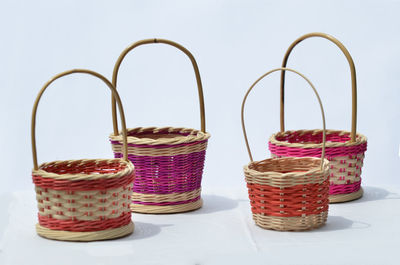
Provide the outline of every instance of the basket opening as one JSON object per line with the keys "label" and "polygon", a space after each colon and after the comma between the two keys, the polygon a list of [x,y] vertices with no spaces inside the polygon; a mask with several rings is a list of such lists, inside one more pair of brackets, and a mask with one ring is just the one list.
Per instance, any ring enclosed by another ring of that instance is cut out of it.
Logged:
{"label": "basket opening", "polygon": [[260,161],[253,162],[249,165],[249,169],[255,170],[259,172],[273,172],[285,174],[286,173],[305,173],[311,170],[316,168],[320,168],[321,159],[316,158],[312,158],[294,159],[290,157],[285,158],[273,158]]}
{"label": "basket opening", "polygon": [[77,174],[96,175],[116,173],[125,169],[127,164],[121,162],[119,159],[115,159],[115,161],[111,160],[87,160],[89,161],[75,160],[77,161],[71,160],[59,162],[49,163],[45,165],[40,167],[40,169],[50,173],[53,173],[61,175],[66,174]]}
{"label": "basket opening", "polygon": [[[291,132],[278,133],[275,138],[275,139],[279,141],[291,143],[314,144],[321,144],[323,141],[323,132],[307,131],[306,132],[302,131],[289,131]],[[345,134],[338,132],[326,132],[326,142],[343,142],[341,143],[347,142],[351,140],[350,134],[345,132]]]}
{"label": "basket opening", "polygon": [[147,131],[145,132],[128,132],[128,136],[130,136],[142,139],[143,138],[148,138],[156,140],[159,139],[166,138],[170,138],[185,137],[191,134],[189,133],[171,132],[151,132]]}

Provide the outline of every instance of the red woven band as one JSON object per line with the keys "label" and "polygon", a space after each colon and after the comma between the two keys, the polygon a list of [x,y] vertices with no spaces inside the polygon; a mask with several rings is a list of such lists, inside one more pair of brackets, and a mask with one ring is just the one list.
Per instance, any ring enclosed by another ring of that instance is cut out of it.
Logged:
{"label": "red woven band", "polygon": [[77,232],[85,232],[100,231],[108,229],[118,228],[127,225],[131,222],[131,212],[125,212],[119,217],[106,220],[86,221],[62,220],[60,220],[38,214],[39,224],[44,227],[54,230],[66,231]]}
{"label": "red woven band", "polygon": [[275,187],[267,185],[249,184],[247,186],[249,190],[249,196],[253,214],[263,214],[271,216],[288,217],[292,217],[305,215],[318,214],[327,211],[329,201],[328,196],[329,184],[328,179],[322,183],[300,185],[284,188]]}
{"label": "red woven band", "polygon": [[57,190],[79,191],[90,190],[101,190],[118,188],[122,186],[125,186],[133,182],[135,175],[134,171],[132,174],[128,175],[118,178],[100,179],[94,180],[82,180],[74,181],[58,179],[50,178],[44,178],[40,176],[36,175],[32,175],[33,183],[37,186],[43,188],[47,188]]}

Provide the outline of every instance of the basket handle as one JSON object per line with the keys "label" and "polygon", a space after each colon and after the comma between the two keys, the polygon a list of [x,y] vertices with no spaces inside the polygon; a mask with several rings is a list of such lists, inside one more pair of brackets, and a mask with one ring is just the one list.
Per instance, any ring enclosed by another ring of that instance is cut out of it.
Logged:
{"label": "basket handle", "polygon": [[56,80],[62,77],[75,73],[79,73],[88,74],[96,77],[102,80],[110,89],[112,93],[118,104],[120,115],[122,127],[123,135],[123,156],[124,160],[128,161],[127,150],[127,138],[125,118],[123,108],[120,97],[119,97],[118,93],[114,87],[111,82],[102,75],[96,72],[90,70],[82,69],[71,69],[73,70],[66,71],[58,74],[48,81],[45,84],[40,91],[34,103],[32,114],[31,125],[31,134],[32,150],[34,169],[37,170],[38,168],[37,156],[36,139],[35,129],[36,127],[36,114],[38,105],[41,98],[44,92],[50,84],[51,84]]}
{"label": "basket handle", "polygon": [[[193,55],[186,48],[179,44],[175,42],[169,40],[163,39],[159,39],[153,38],[155,39],[146,39],[138,41],[132,44],[123,51],[120,55],[114,67],[112,81],[113,85],[117,88],[117,82],[118,72],[121,64],[126,55],[132,50],[137,47],[143,45],[148,44],[161,43],[173,46],[180,50],[188,56],[193,66],[196,78],[197,85],[198,89],[199,100],[200,106],[201,130],[202,132],[206,132],[204,99],[202,84],[199,69],[196,61]],[[114,133],[116,135],[118,135],[118,125],[116,113],[116,109],[114,97],[112,97],[112,113]]]}
{"label": "basket handle", "polygon": [[257,83],[270,74],[277,71],[289,71],[297,74],[303,78],[310,85],[314,92],[318,100],[321,111],[323,124],[323,140],[321,160],[321,171],[323,168],[325,153],[326,133],[325,116],[324,111],[321,100],[318,93],[316,89],[309,79],[302,74],[295,70],[289,68],[285,68],[281,67],[282,68],[277,68],[270,71],[264,74],[253,83],[246,93],[243,100],[241,108],[241,120],[243,133],[247,149],[251,162],[253,162],[253,159],[249,145],[245,126],[244,117],[244,111],[245,103],[249,94]]}
{"label": "basket handle", "polygon": [[[286,52],[282,63],[282,67],[286,67],[289,56],[295,46],[305,39],[313,37],[321,37],[329,40],[338,46],[341,50],[345,56],[348,62],[350,67],[352,88],[352,110],[351,133],[351,138],[350,142],[355,142],[356,138],[357,111],[357,94],[356,73],[355,66],[352,58],[350,54],[344,45],[338,40],[334,37],[330,35],[323,33],[316,32],[304,35],[295,40],[290,46]],[[284,96],[285,74],[284,70],[281,74],[280,96],[280,118],[281,132],[285,132],[284,117]]]}

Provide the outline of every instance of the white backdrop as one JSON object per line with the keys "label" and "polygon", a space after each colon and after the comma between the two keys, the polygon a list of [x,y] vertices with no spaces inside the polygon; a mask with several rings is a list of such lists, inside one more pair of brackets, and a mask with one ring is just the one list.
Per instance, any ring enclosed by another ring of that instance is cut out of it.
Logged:
{"label": "white backdrop", "polygon": [[[1,0],[0,5],[0,76],[1,90],[0,119],[2,125],[0,158],[2,175],[0,191],[33,190],[30,174],[32,166],[30,138],[30,118],[33,102],[41,86],[56,73],[73,68],[91,68],[110,78],[115,61],[124,48],[137,40],[156,37],[174,40],[189,49],[197,59],[203,82],[206,107],[207,129],[211,134],[206,161],[203,190],[213,187],[246,189],[241,167],[249,161],[242,136],[240,122],[240,105],[246,89],[264,72],[280,66],[284,53],[291,42],[304,33],[319,31],[328,33],[340,39],[351,53],[356,64],[358,87],[358,131],[366,135],[369,139],[363,174],[363,185],[399,185],[398,167],[399,163],[399,84],[400,34],[400,1],[127,1],[27,1]],[[194,74],[189,60],[179,51],[162,43],[138,48],[127,56],[121,67],[118,89],[122,98],[129,127],[144,126],[180,126],[200,128],[199,109]],[[39,107],[37,123],[38,162],[76,158],[104,158],[112,156],[108,136],[112,129],[109,91],[102,83],[91,77],[74,75],[57,81],[44,95]],[[314,38],[302,42],[292,53],[288,65],[309,77],[320,92],[326,112],[328,128],[349,130],[351,117],[351,89],[349,68],[346,59],[338,48],[326,40]],[[256,160],[266,157],[268,136],[279,129],[279,74],[275,74],[257,86],[248,101],[246,114],[250,140]],[[286,104],[287,129],[321,128],[321,120],[317,102],[310,88],[298,77],[288,72]]]}

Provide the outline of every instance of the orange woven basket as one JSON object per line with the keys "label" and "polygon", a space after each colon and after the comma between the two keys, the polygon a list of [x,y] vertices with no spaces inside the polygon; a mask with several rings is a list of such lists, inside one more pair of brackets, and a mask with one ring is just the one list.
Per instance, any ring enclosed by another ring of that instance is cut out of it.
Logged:
{"label": "orange woven basket", "polygon": [[[313,84],[302,74],[294,70],[286,68],[278,68],[268,72],[260,77],[248,90],[243,100],[241,112],[242,127],[246,145],[251,162],[243,168],[247,185],[253,218],[256,224],[262,228],[283,231],[298,231],[312,229],[324,225],[327,219],[329,202],[329,164],[328,160],[324,159],[325,149],[325,118],[322,104],[319,96]],[[313,90],[319,102],[321,110],[323,122],[323,137],[322,158],[304,157],[271,158],[260,161],[254,161],[252,156],[247,137],[244,120],[244,111],[245,103],[249,94],[255,85],[262,79],[268,75],[277,71],[288,71],[296,73],[306,80]]]}
{"label": "orange woven basket", "polygon": [[[44,85],[40,91],[33,106],[31,129],[32,150],[34,167],[32,175],[38,206],[38,218],[39,222],[36,226],[37,233],[41,236],[46,238],[69,241],[90,241],[117,238],[131,234],[135,228],[131,218],[130,204],[134,175],[134,167],[127,157],[127,137],[124,113],[120,98],[113,85],[103,76],[93,71],[81,69],[76,69],[60,73],[55,76]],[[48,162],[38,165],[37,158],[35,129],[37,108],[41,97],[49,85],[59,78],[74,73],[82,73],[94,76],[102,80],[111,90],[118,104],[122,127],[123,141],[123,159],[84,159]]]}

